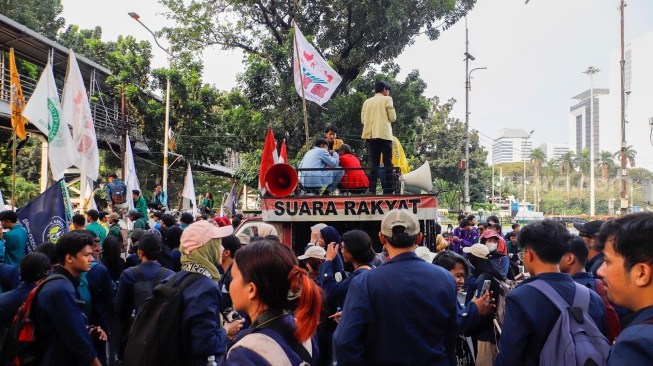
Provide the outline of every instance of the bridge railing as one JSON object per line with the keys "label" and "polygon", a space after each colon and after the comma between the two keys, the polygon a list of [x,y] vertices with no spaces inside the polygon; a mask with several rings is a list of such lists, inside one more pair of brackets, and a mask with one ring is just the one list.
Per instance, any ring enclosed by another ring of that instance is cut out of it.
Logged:
{"label": "bridge railing", "polygon": [[[121,127],[122,115],[119,109],[109,107],[104,103],[91,100],[90,105],[95,128],[98,135],[98,139],[109,137],[117,143],[121,131]],[[0,67],[0,100],[9,102],[11,95],[10,87],[11,83],[9,69],[5,67]],[[38,81],[23,75],[19,75],[22,90],[26,102],[28,102],[31,95],[36,87]],[[129,126],[130,136],[131,140],[143,140],[143,136],[138,129],[136,120],[132,116],[127,116],[127,122]],[[60,98],[63,92],[61,88],[57,88]]]}

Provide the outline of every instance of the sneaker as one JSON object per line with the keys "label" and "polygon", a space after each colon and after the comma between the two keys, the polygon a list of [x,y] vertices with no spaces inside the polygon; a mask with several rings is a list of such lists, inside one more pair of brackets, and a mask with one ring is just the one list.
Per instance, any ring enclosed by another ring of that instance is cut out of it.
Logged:
{"label": "sneaker", "polygon": [[376,192],[373,192],[369,190],[367,190],[362,194],[365,195],[376,195]]}
{"label": "sneaker", "polygon": [[322,196],[330,196],[332,192],[328,190],[325,190],[322,194]]}

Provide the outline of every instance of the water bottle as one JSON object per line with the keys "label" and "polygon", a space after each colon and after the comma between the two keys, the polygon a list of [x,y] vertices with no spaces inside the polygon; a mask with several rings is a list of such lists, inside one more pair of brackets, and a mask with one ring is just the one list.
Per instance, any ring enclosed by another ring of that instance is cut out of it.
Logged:
{"label": "water bottle", "polygon": [[216,356],[212,355],[208,357],[207,362],[207,366],[217,366],[217,363],[215,361],[215,357]]}

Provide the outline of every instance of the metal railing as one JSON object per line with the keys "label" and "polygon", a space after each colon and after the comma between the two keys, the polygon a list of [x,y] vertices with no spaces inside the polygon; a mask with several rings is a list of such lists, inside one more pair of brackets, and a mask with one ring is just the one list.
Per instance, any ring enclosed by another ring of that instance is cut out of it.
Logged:
{"label": "metal railing", "polygon": [[[104,136],[98,136],[98,140],[102,137],[112,137],[119,138],[121,131],[121,127],[122,115],[117,108],[111,108],[101,102],[90,100],[90,105],[95,128],[98,135],[102,134]],[[11,83],[10,78],[10,73],[8,68],[0,68],[0,100],[9,102],[11,96],[10,87]],[[20,82],[24,97],[27,103],[31,95],[36,87],[37,81],[23,75],[19,75]],[[130,138],[134,140],[143,140],[143,136],[138,129],[136,120],[132,116],[127,116],[127,121],[129,128]],[[63,92],[61,88],[57,88],[58,92],[61,98]]]}

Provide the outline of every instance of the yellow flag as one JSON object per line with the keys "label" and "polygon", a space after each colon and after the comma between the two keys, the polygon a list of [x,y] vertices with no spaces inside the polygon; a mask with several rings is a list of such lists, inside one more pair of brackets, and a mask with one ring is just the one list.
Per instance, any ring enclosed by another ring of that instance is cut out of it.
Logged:
{"label": "yellow flag", "polygon": [[22,115],[23,108],[25,103],[15,62],[14,50],[10,47],[10,72],[11,94],[11,109],[12,113],[11,120],[12,126],[15,131],[17,137],[23,140],[26,139],[25,125],[28,121]]}

